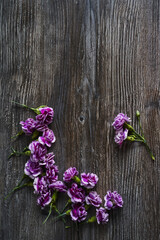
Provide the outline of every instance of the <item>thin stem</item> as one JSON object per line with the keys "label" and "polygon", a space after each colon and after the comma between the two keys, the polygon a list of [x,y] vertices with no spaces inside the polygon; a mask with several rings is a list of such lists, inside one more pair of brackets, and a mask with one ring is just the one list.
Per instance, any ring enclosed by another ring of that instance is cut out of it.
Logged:
{"label": "thin stem", "polygon": [[44,225],[50,216],[52,212],[53,207],[51,203],[49,212],[46,218],[43,223]]}
{"label": "thin stem", "polygon": [[62,211],[61,210],[61,215],[63,213],[70,203],[70,201],[67,201],[67,202],[64,207]]}
{"label": "thin stem", "polygon": [[14,188],[13,189],[5,198],[5,200],[13,193],[17,190],[18,190],[26,186],[30,186],[30,184],[28,183],[26,183],[21,186],[18,185]]}
{"label": "thin stem", "polygon": [[140,129],[142,136],[143,138],[144,136],[141,124],[140,117],[139,115],[138,120]]}
{"label": "thin stem", "polygon": [[144,143],[146,148],[149,153],[151,158],[153,159],[151,160],[155,160],[155,157],[153,155],[151,150],[147,144],[148,143]]}
{"label": "thin stem", "polygon": [[[56,212],[60,215],[61,214],[59,210],[58,210],[56,206],[54,207]],[[65,225],[66,221],[62,216],[62,221],[63,221]]]}

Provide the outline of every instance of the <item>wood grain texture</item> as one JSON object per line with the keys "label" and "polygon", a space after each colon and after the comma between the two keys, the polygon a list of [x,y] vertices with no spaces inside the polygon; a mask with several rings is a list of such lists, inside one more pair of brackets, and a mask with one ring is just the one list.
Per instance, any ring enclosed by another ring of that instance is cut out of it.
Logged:
{"label": "wood grain texture", "polygon": [[[159,214],[160,182],[160,166],[159,162],[160,150],[159,146],[160,138],[160,97],[159,93],[160,75],[160,11],[159,0],[44,0],[22,0],[0,0],[0,30],[1,108],[0,167],[1,171],[0,180],[0,210],[0,240],[43,240],[48,239],[65,240],[78,239],[75,228],[64,230],[62,222],[53,223],[51,217],[44,226],[42,223],[47,213],[36,206],[36,198],[31,189],[25,189],[16,193],[6,202],[3,198],[18,182],[23,174],[24,164],[27,159],[23,157],[7,160],[11,145],[18,149],[22,149],[29,141],[26,137],[11,144],[10,138],[20,129],[18,122],[29,117],[31,113],[11,103],[12,100],[35,107],[43,104],[47,104],[55,109],[55,117],[52,127],[58,140],[52,148],[56,155],[56,161],[61,173],[70,166],[76,166],[80,172],[91,171],[99,175],[98,190],[102,197],[108,189],[115,190],[121,193],[124,199],[124,208],[116,211],[110,216],[110,222],[106,226],[89,225],[80,227],[80,239],[87,240],[160,240],[159,230],[160,226]],[[155,162],[151,161],[144,147],[139,144],[124,145],[120,150],[113,142],[114,132],[111,126],[114,116],[120,112],[126,112],[132,119],[132,123],[138,130],[138,124],[135,118],[135,113],[137,109],[141,112],[144,132],[156,158]],[[62,207],[63,201],[58,205]]]}

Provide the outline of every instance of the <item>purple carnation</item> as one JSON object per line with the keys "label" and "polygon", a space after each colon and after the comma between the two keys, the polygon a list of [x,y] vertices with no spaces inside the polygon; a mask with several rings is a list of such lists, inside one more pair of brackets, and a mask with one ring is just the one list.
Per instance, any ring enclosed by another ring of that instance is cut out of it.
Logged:
{"label": "purple carnation", "polygon": [[47,193],[40,195],[37,200],[37,204],[41,206],[42,210],[46,205],[49,205],[52,199],[51,194],[52,193],[48,192]]}
{"label": "purple carnation", "polygon": [[52,188],[58,190],[60,192],[66,192],[67,190],[67,188],[65,184],[61,181],[56,181],[49,185],[49,188]]}
{"label": "purple carnation", "polygon": [[42,169],[39,164],[38,162],[34,162],[29,159],[25,165],[24,173],[29,176],[29,177],[33,179],[35,178],[42,173]]}
{"label": "purple carnation", "polygon": [[118,131],[123,128],[124,123],[127,122],[131,122],[131,119],[129,117],[128,118],[126,114],[120,113],[115,117],[113,124],[111,125],[115,128],[114,129]]}
{"label": "purple carnation", "polygon": [[45,108],[39,108],[40,114],[36,116],[36,118],[37,122],[38,122],[42,125],[49,125],[53,120],[54,112],[52,108],[48,107],[43,107]]}
{"label": "purple carnation", "polygon": [[85,198],[85,194],[84,190],[80,187],[79,189],[78,186],[76,183],[73,183],[70,189],[68,189],[67,193],[69,197],[70,197],[72,202],[75,203],[80,202],[80,203],[84,202]]}
{"label": "purple carnation", "polygon": [[79,174],[76,168],[75,167],[71,167],[65,171],[63,175],[63,180],[66,182],[70,182],[73,178],[73,177],[78,175]]}
{"label": "purple carnation", "polygon": [[33,186],[35,190],[34,193],[37,194],[42,194],[40,195],[47,193],[48,191],[48,186],[46,181],[46,177],[44,176],[40,178],[38,177],[37,177],[34,179]]}
{"label": "purple carnation", "polygon": [[48,128],[48,126],[47,125],[40,122],[36,121],[36,130],[42,132],[46,131]]}
{"label": "purple carnation", "polygon": [[101,207],[102,208],[96,209],[96,213],[97,223],[100,224],[100,223],[104,224],[108,222],[109,221],[109,217],[108,219],[109,215],[106,211],[106,209],[105,209]]}
{"label": "purple carnation", "polygon": [[50,129],[48,129],[43,132],[43,136],[39,137],[38,140],[42,145],[47,145],[45,146],[51,147],[51,144],[55,142],[56,140],[55,136],[52,130]]}
{"label": "purple carnation", "polygon": [[123,205],[123,200],[121,195],[116,192],[118,191],[110,192],[112,191],[107,191],[107,193],[104,198],[105,202],[104,206],[105,206],[106,209],[110,210],[115,208],[122,207]]}
{"label": "purple carnation", "polygon": [[45,165],[46,168],[52,168],[55,163],[54,159],[55,155],[54,156],[53,152],[46,154],[44,159],[42,165]]}
{"label": "purple carnation", "polygon": [[73,208],[70,213],[72,220],[76,222],[76,221],[80,222],[85,220],[87,216],[87,211],[85,209],[84,204],[78,203],[74,204],[73,203],[72,208]]}
{"label": "purple carnation", "polygon": [[22,127],[23,132],[27,135],[31,135],[35,129],[36,125],[36,121],[34,119],[30,118],[29,118],[25,121],[26,122],[20,121],[20,123]]}
{"label": "purple carnation", "polygon": [[92,205],[96,207],[100,207],[101,202],[102,204],[102,199],[100,197],[97,193],[96,191],[91,191],[88,196],[87,196],[85,200],[86,200],[86,204],[89,205],[91,204]]}
{"label": "purple carnation", "polygon": [[122,128],[121,130],[117,131],[116,130],[116,134],[114,138],[115,142],[121,146],[124,140],[127,138],[128,134],[128,129],[123,130]]}
{"label": "purple carnation", "polygon": [[89,173],[85,174],[87,173],[82,173],[81,176],[81,186],[83,186],[87,188],[88,189],[90,189],[94,187],[98,181],[98,177],[97,175],[92,173]]}
{"label": "purple carnation", "polygon": [[47,152],[47,151],[46,147],[42,145],[37,141],[33,141],[31,144],[30,142],[29,149],[31,152],[31,160],[36,162],[41,161],[44,159],[45,155]]}
{"label": "purple carnation", "polygon": [[54,165],[52,167],[46,170],[46,175],[48,183],[51,184],[56,181],[58,180],[58,175],[59,169],[58,171],[58,166]]}

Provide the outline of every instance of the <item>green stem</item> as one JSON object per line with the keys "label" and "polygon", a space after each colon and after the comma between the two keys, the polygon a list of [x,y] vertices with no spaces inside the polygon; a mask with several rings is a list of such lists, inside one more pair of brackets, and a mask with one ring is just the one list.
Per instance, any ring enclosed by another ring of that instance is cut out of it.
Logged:
{"label": "green stem", "polygon": [[146,142],[144,143],[147,150],[150,155],[150,157],[153,159],[151,160],[155,160],[155,158],[152,153],[151,149],[149,147]]}
{"label": "green stem", "polygon": [[62,211],[61,210],[61,215],[69,205],[71,202],[70,198],[65,205]]}
{"label": "green stem", "polygon": [[[54,208],[55,210],[58,214],[59,216],[61,214],[59,210],[58,210],[56,206]],[[65,225],[66,221],[62,216],[62,221],[63,221]]]}
{"label": "green stem", "polygon": [[[19,184],[14,188],[13,189],[5,198],[5,200],[13,193],[17,190],[18,190],[26,186],[33,186],[33,183],[31,182],[27,182],[29,183],[26,183],[20,186]],[[22,182],[22,178],[21,181],[19,182]]]}
{"label": "green stem", "polygon": [[52,212],[53,208],[52,204],[50,204],[50,209],[48,215],[44,221],[43,223],[44,225],[50,216]]}
{"label": "green stem", "polygon": [[17,137],[22,135],[23,134],[25,133],[21,130],[22,131],[19,131],[16,135],[11,137],[11,139],[13,139],[17,138]]}
{"label": "green stem", "polygon": [[144,137],[143,137],[135,131],[133,127],[127,123],[125,121],[124,127],[125,127],[130,131],[134,133],[135,135],[136,136],[140,139],[144,141],[145,141]]}
{"label": "green stem", "polygon": [[144,136],[141,124],[140,117],[138,117],[138,120],[141,133],[142,137],[144,137]]}
{"label": "green stem", "polygon": [[17,102],[13,101],[12,102],[14,103],[25,108],[29,109],[33,111],[37,114],[41,113],[40,112],[40,111],[35,108],[31,108],[24,104],[21,104]]}

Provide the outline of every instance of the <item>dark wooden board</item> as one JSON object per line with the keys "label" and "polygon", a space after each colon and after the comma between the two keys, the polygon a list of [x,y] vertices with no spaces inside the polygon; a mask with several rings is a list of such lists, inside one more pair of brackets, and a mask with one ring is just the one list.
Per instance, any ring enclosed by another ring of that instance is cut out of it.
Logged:
{"label": "dark wooden board", "polygon": [[[46,225],[41,225],[46,215],[36,204],[36,198],[31,189],[27,188],[15,193],[10,199],[4,201],[4,196],[17,184],[23,174],[24,164],[27,159],[23,157],[7,160],[12,145],[17,149],[21,149],[30,141],[24,137],[12,144],[10,139],[20,128],[19,121],[31,117],[32,113],[12,104],[12,100],[35,107],[45,103],[55,109],[55,117],[52,126],[56,136],[57,140],[53,147],[61,175],[65,169],[71,166],[76,166],[80,172],[95,172],[100,178],[96,189],[103,197],[108,189],[115,190],[122,194],[124,201],[124,207],[111,215],[109,223],[104,226],[93,225],[81,226],[80,231],[80,239],[87,240],[160,240],[159,232],[160,224],[159,215],[160,185],[160,166],[159,162],[160,150],[159,146],[160,138],[160,97],[159,93],[160,75],[160,11],[159,0],[44,0],[22,0],[0,0],[0,45],[1,97],[0,162],[0,205],[0,240],[43,240],[48,239],[65,240],[78,239],[75,227],[65,230],[62,222],[53,223],[53,218],[49,219]],[[135,115],[137,108],[141,113],[142,123],[145,135],[151,147],[156,158],[155,163],[151,160],[145,148],[139,144],[128,144],[119,149],[114,142],[114,132],[111,125],[116,113],[125,112],[132,118],[132,123],[138,130],[138,125]],[[62,202],[58,205],[62,207]]]}

